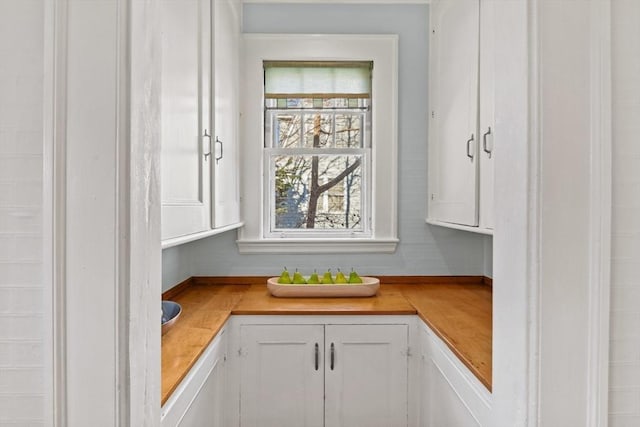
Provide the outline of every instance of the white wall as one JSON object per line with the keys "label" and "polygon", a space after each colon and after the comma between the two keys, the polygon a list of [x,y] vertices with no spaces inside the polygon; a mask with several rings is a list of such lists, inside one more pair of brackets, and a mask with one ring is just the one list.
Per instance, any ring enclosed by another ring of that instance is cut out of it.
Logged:
{"label": "white wall", "polygon": [[386,275],[481,275],[487,272],[484,255],[486,236],[426,225],[427,165],[427,109],[428,5],[407,5],[245,4],[243,11],[243,31],[247,33],[330,33],[399,34],[399,195],[399,245],[395,254],[303,255],[239,255],[235,241],[237,232],[231,232],[163,251],[163,290],[167,289],[191,275],[267,275],[278,274],[284,264],[289,268],[313,269],[340,268],[348,270],[352,267],[367,274]]}
{"label": "white wall", "polygon": [[44,229],[43,224],[43,125],[44,31],[44,3],[39,0],[2,0],[0,5],[0,420],[2,426],[28,425],[33,426],[50,425],[52,392],[51,355],[50,347],[51,335],[50,284],[45,279],[43,264]]}
{"label": "white wall", "polygon": [[613,128],[612,261],[610,351],[610,374],[609,417],[610,427],[628,427],[640,425],[640,217],[640,142],[639,138],[640,132],[640,2],[636,0],[612,0],[612,26]]}

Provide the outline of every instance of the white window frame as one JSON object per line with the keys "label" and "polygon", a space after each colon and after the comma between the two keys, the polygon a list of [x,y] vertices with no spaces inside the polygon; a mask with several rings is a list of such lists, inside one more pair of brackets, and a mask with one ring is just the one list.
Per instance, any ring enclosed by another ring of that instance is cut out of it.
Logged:
{"label": "white window frame", "polygon": [[[243,38],[244,46],[244,71],[241,95],[241,141],[243,177],[241,207],[245,225],[238,233],[238,245],[240,253],[343,253],[347,252],[384,253],[394,252],[398,244],[397,231],[397,93],[398,35],[312,35],[290,34],[245,34]],[[371,218],[372,234],[368,237],[266,237],[263,218],[264,206],[264,191],[268,191],[269,182],[263,161],[264,133],[264,83],[263,64],[264,60],[325,61],[373,61],[372,89]]]}

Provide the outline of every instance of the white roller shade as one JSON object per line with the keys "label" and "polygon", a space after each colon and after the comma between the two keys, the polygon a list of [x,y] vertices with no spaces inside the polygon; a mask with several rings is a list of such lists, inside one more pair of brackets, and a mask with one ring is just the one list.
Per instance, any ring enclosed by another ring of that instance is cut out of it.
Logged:
{"label": "white roller shade", "polygon": [[337,97],[350,98],[354,97],[363,98],[370,98],[372,62],[298,62],[264,61],[265,81],[265,98],[333,98]]}

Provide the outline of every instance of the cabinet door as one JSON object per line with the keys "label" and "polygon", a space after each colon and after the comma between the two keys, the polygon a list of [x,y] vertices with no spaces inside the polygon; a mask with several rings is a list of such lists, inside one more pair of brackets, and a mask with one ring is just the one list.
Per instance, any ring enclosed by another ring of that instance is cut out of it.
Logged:
{"label": "cabinet door", "polygon": [[239,62],[240,40],[240,6],[238,0],[214,0],[214,93],[215,156],[214,175],[214,227],[219,228],[239,222],[239,134]]}
{"label": "cabinet door", "polygon": [[494,104],[495,90],[495,64],[494,35],[495,21],[494,17],[496,4],[496,0],[482,0],[480,4],[480,40],[479,109],[479,133],[481,137],[479,154],[480,158],[479,205],[479,227],[486,229],[493,229],[494,205],[494,160],[495,156],[494,137],[496,132],[494,114],[495,108]]}
{"label": "cabinet door", "polygon": [[420,332],[420,418],[419,427],[477,427],[490,425],[490,392],[479,383],[471,373],[439,338],[435,337],[432,332],[428,332],[426,326]]}
{"label": "cabinet door", "polygon": [[408,325],[326,325],[325,350],[326,426],[337,427],[392,427],[406,426],[408,421],[407,409],[408,359],[407,361]]}
{"label": "cabinet door", "polygon": [[209,0],[160,0],[162,61],[161,80],[161,114],[162,125],[161,138],[162,240],[207,230],[211,228],[211,158],[205,155],[209,150],[211,127],[210,121],[211,89],[211,13]]}
{"label": "cabinet door", "polygon": [[324,377],[322,365],[324,325],[243,325],[240,329],[241,354],[240,361],[240,423],[242,427],[322,427],[324,423]]}
{"label": "cabinet door", "polygon": [[478,226],[478,136],[477,132],[478,108],[479,0],[460,0],[454,1],[434,0],[430,6],[431,22],[430,45],[430,91],[429,186],[430,190],[429,219],[471,226]]}
{"label": "cabinet door", "polygon": [[161,426],[166,427],[224,427],[224,412],[226,395],[225,391],[226,371],[226,334],[222,331],[207,348],[197,362],[178,386],[162,409],[162,415]]}
{"label": "cabinet door", "polygon": [[223,360],[218,357],[207,379],[202,386],[197,395],[184,415],[178,424],[179,427],[224,427],[223,422],[224,398],[224,375]]}

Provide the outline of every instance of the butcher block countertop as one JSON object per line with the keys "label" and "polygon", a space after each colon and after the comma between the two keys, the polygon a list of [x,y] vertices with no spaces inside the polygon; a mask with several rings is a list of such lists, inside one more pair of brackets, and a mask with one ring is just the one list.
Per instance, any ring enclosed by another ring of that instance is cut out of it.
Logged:
{"label": "butcher block countertop", "polygon": [[183,311],[175,324],[162,338],[162,378],[161,401],[163,405],[231,315],[406,315],[417,314],[449,347],[482,383],[491,391],[492,361],[492,289],[486,278],[478,277],[393,276],[380,278],[381,285],[376,297],[358,298],[277,298],[270,295],[266,285],[266,277],[193,277],[163,294],[163,299],[179,302]]}

